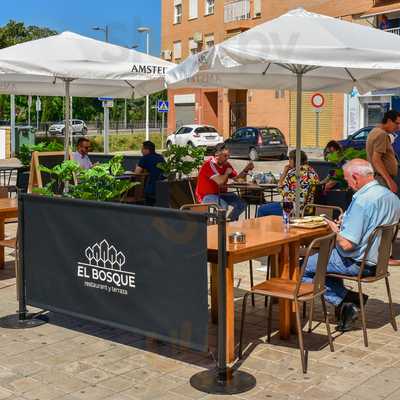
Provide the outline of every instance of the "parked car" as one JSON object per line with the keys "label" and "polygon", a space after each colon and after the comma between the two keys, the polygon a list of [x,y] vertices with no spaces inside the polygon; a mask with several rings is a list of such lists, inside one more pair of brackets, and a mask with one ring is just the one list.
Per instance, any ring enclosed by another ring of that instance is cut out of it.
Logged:
{"label": "parked car", "polygon": [[[83,120],[73,119],[72,122],[72,134],[79,134],[86,135],[88,130],[86,124]],[[61,121],[57,123],[50,126],[48,132],[52,135],[60,135],[64,134],[65,128],[65,121]]]}
{"label": "parked car", "polygon": [[227,139],[225,142],[233,157],[244,157],[254,161],[267,157],[276,157],[282,160],[287,159],[288,147],[284,136],[278,128],[270,127],[243,127],[234,132],[231,138]]}
{"label": "parked car", "polygon": [[167,138],[166,144],[167,148],[174,144],[179,145],[188,145],[196,147],[203,146],[210,147],[214,147],[218,144],[223,142],[223,138],[213,126],[205,125],[184,125],[179,128],[172,134],[170,134]]}
{"label": "parked car", "polygon": [[[369,126],[362,128],[357,131],[346,138],[346,139],[338,141],[343,149],[351,148],[360,149],[365,149],[366,145],[367,137],[374,127],[375,126]],[[396,136],[393,145],[397,158],[400,159],[400,130],[394,133]]]}

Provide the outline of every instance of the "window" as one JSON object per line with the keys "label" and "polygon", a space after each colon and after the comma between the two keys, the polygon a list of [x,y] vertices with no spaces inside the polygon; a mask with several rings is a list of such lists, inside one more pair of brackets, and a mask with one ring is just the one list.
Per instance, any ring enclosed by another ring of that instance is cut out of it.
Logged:
{"label": "window", "polygon": [[198,51],[198,43],[192,38],[190,39],[189,40],[189,50],[190,54],[196,54]]}
{"label": "window", "polygon": [[212,34],[208,34],[210,35],[206,35],[204,41],[205,45],[205,49],[208,49],[214,46],[215,42],[214,41],[214,35]]}
{"label": "window", "polygon": [[254,0],[254,17],[260,17],[261,15],[261,0]]}
{"label": "window", "polygon": [[277,99],[286,97],[285,96],[285,90],[283,89],[279,89],[275,90],[275,98]]}
{"label": "window", "polygon": [[202,127],[196,128],[194,132],[197,133],[206,133],[210,132],[213,133],[217,133],[217,131],[214,127],[208,126],[204,126]]}
{"label": "window", "polygon": [[182,55],[182,48],[180,40],[179,42],[174,42],[174,59],[181,59]]}
{"label": "window", "polygon": [[215,0],[205,0],[205,15],[209,15],[214,14],[215,6]]}
{"label": "window", "polygon": [[245,135],[245,129],[240,129],[238,130],[233,134],[232,139],[235,140],[241,140]]}
{"label": "window", "polygon": [[193,19],[198,18],[198,0],[189,0],[189,19]]}
{"label": "window", "polygon": [[182,0],[174,0],[174,24],[180,24],[182,21]]}
{"label": "window", "polygon": [[356,141],[360,140],[362,141],[367,139],[368,135],[372,129],[370,128],[365,128],[367,129],[363,129],[357,133],[352,137],[352,140],[356,140]]}

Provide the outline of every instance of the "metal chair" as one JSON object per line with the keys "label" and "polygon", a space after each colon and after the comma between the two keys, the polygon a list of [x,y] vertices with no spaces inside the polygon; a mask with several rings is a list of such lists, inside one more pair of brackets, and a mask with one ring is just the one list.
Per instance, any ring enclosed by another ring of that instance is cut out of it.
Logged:
{"label": "metal chair", "polygon": [[[379,226],[373,231],[369,237],[366,250],[360,265],[359,275],[353,276],[338,274],[328,274],[327,276],[331,278],[335,278],[357,282],[359,298],[360,298],[360,308],[364,343],[365,347],[368,347],[368,342],[366,322],[365,306],[363,300],[362,284],[373,283],[380,280],[385,279],[388,298],[391,321],[394,331],[398,330],[393,308],[390,286],[388,278],[390,274],[388,270],[388,265],[395,233],[397,232],[399,226],[398,222],[393,224],[387,224]],[[367,264],[368,256],[371,248],[375,241],[380,239],[375,274],[366,276],[364,270]]]}
{"label": "metal chair", "polygon": [[216,214],[216,212],[219,208],[218,204],[210,203],[208,204],[186,204],[181,206],[179,210],[186,211],[191,211],[201,213],[205,213],[209,214],[208,223],[208,225],[212,225],[216,224],[216,221],[212,214]]}
{"label": "metal chair", "polygon": [[17,179],[18,170],[17,168],[9,167],[0,167],[0,186],[2,187],[6,187],[8,190],[8,195],[17,191],[16,183]]}
{"label": "metal chair", "polygon": [[332,219],[338,219],[343,216],[343,210],[341,207],[328,205],[317,204],[311,203],[312,204],[308,204],[303,208],[302,213],[302,217],[309,215],[318,215],[325,214]]}
{"label": "metal chair", "polygon": [[[298,282],[287,279],[276,278],[272,278],[254,286],[251,290],[245,294],[243,301],[239,348],[239,358],[242,358],[243,333],[246,311],[247,299],[249,294],[256,294],[268,297],[268,304],[267,313],[268,317],[267,330],[267,341],[270,342],[271,332],[272,298],[276,298],[290,300],[294,302],[296,318],[298,339],[299,343],[303,373],[307,373],[307,365],[306,354],[304,347],[302,328],[300,314],[300,303],[311,301],[311,308],[308,331],[311,332],[312,328],[312,324],[314,301],[318,296],[321,300],[327,332],[330,349],[333,353],[334,350],[324,295],[325,291],[325,278],[329,259],[335,243],[336,233],[330,233],[330,234],[316,239],[309,245],[300,273]],[[317,245],[319,248],[319,253],[315,277],[313,283],[303,283],[302,280],[307,263],[312,251]]]}

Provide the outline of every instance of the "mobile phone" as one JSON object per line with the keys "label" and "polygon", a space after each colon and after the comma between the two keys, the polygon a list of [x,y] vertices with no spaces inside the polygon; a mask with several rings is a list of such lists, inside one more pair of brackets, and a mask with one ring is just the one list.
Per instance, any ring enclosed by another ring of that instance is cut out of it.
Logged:
{"label": "mobile phone", "polygon": [[327,215],[326,214],[322,214],[319,216],[323,217],[323,218],[328,220],[332,222],[336,222],[334,220]]}

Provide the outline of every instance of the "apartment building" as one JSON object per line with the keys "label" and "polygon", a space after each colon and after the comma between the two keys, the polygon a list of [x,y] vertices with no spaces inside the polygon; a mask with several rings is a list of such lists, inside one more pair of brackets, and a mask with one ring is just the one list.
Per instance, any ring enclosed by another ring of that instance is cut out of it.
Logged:
{"label": "apartment building", "polygon": [[[400,34],[400,1],[368,0],[284,0],[162,0],[162,57],[177,64],[190,55],[206,49],[226,39],[300,6],[307,10],[390,31],[395,34]],[[175,130],[177,126],[190,123],[212,124],[226,137],[239,127],[247,125],[278,127],[285,135],[289,143],[293,145],[295,138],[295,121],[296,97],[295,92],[280,90],[189,89],[169,90],[168,94],[171,107],[168,123],[168,132]],[[363,126],[376,123],[386,109],[392,106],[400,108],[400,90],[359,96],[355,94],[329,93],[324,94],[325,104],[319,116],[320,135],[318,144],[323,145],[329,140],[341,138]],[[316,146],[315,124],[316,118],[315,111],[311,104],[312,93],[305,93],[303,97],[303,144],[311,148]],[[381,17],[387,16],[387,21]]]}

